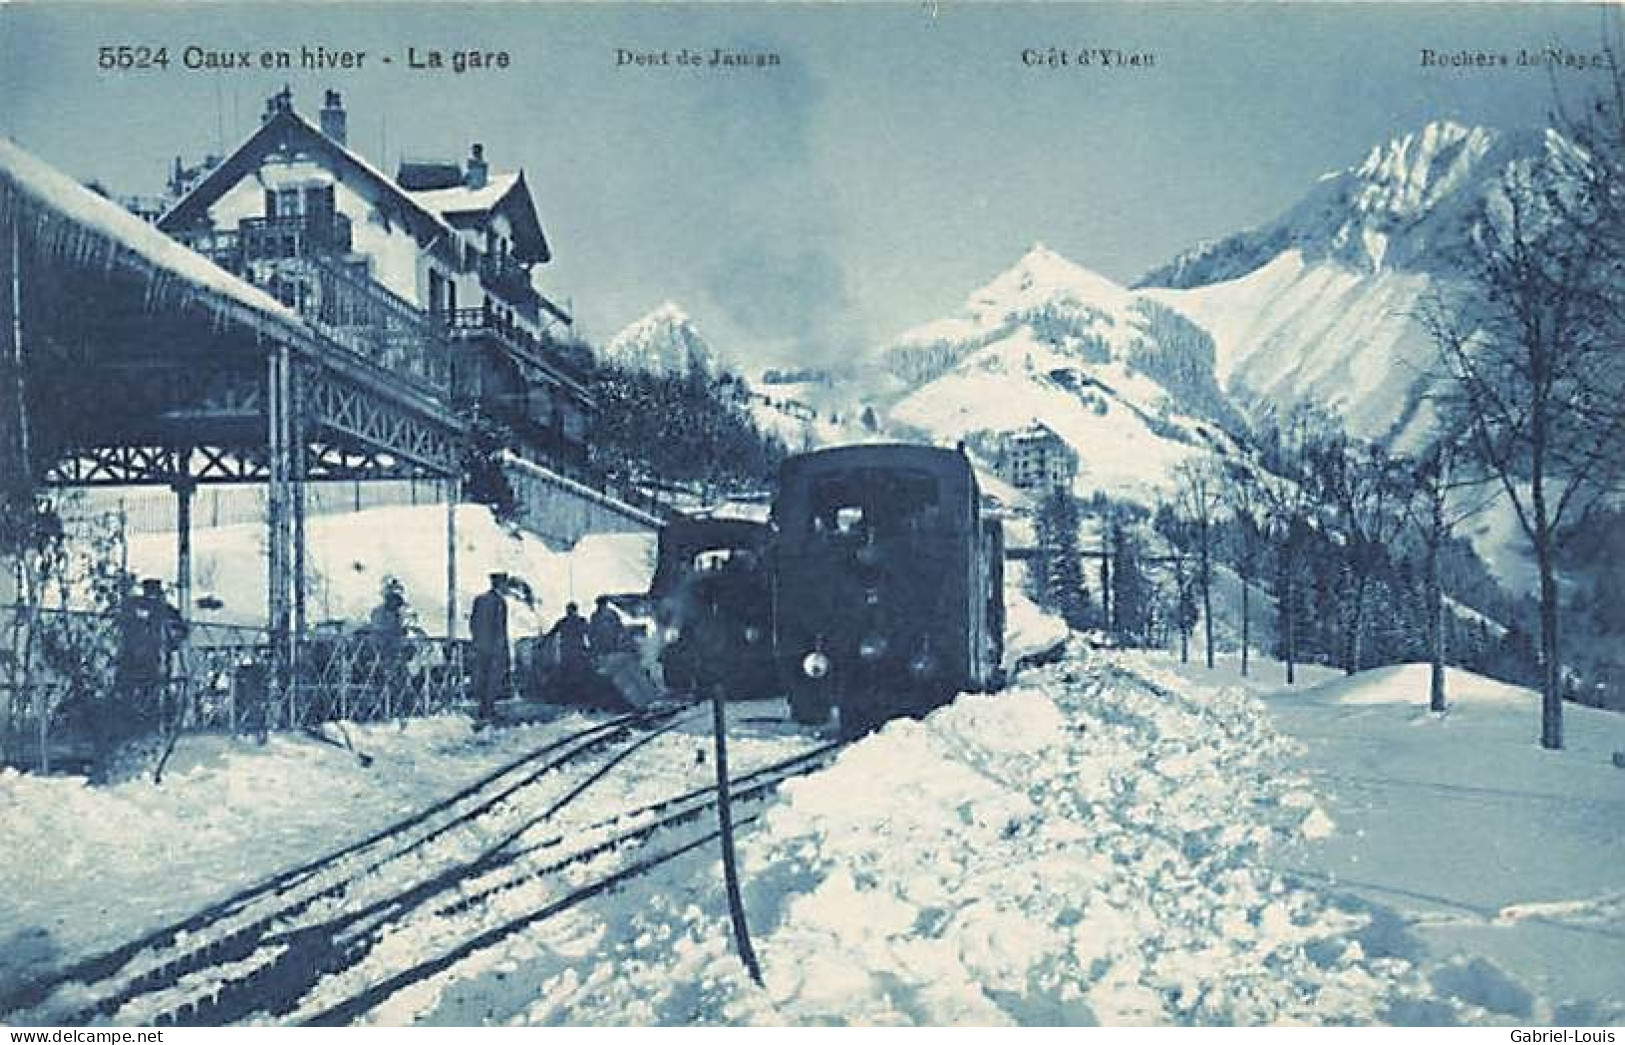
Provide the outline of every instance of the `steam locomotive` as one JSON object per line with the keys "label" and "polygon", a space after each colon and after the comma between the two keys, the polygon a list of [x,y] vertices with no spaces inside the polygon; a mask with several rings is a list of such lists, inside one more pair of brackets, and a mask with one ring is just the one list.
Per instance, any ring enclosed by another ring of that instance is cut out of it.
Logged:
{"label": "steam locomotive", "polygon": [[773,696],[777,688],[776,668],[772,652],[771,582],[767,560],[770,529],[765,523],[736,519],[682,519],[671,522],[660,532],[655,573],[649,591],[661,640],[660,662],[667,689],[677,693],[704,694],[712,684],[721,685],[727,698],[744,699]]}
{"label": "steam locomotive", "polygon": [[797,722],[822,725],[835,708],[843,736],[857,736],[898,715],[921,715],[965,690],[988,690],[1000,687],[1004,629],[1002,529],[998,521],[983,516],[974,472],[963,451],[903,444],[864,444],[794,455],[783,463],[773,507],[772,579],[775,657]]}

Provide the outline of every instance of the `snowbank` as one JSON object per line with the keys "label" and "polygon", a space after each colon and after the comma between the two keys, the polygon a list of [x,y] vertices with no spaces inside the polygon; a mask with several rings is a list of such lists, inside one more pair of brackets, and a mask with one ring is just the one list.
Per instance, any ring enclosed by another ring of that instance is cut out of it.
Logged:
{"label": "snowbank", "polygon": [[1384,950],[1415,963],[1429,982],[1425,1000],[1395,1015],[1406,1022],[1613,1024],[1625,1019],[1619,988],[1625,977],[1625,774],[1613,764],[1614,752],[1625,751],[1625,714],[1565,704],[1563,751],[1539,747],[1539,695],[1459,670],[1447,671],[1447,713],[1429,713],[1429,666],[1414,664],[1373,670],[1265,696],[1276,722],[1306,743],[1301,761],[1337,830],[1283,860],[1293,880],[1326,883],[1372,913]]}
{"label": "snowbank", "polygon": [[[1426,707],[1428,703],[1431,669],[1427,663],[1413,663],[1370,670],[1322,684],[1309,692],[1309,698],[1354,706],[1384,704],[1394,704]],[[1503,683],[1462,670],[1450,668],[1446,672],[1447,695],[1454,711],[1469,706],[1489,705],[1520,708],[1535,714],[1539,696],[1528,689]]]}
{"label": "snowbank", "polygon": [[1030,683],[1001,695],[964,697],[921,722],[899,721],[847,750],[829,771],[785,786],[781,800],[741,839],[747,906],[767,989],[755,990],[732,957],[715,862],[656,881],[600,921],[574,927],[576,948],[537,936],[513,945],[505,965],[511,996],[534,993],[534,1000],[485,1010],[498,1022],[993,1024],[1370,1022],[1379,1019],[1409,971],[1405,961],[1369,958],[1351,936],[1365,921],[1271,871],[1264,855],[1275,845],[1319,828],[1314,799],[1279,768],[1293,746],[1274,731],[1261,704],[1234,689],[1187,699],[1108,670],[1084,675],[1075,663],[1033,674]]}

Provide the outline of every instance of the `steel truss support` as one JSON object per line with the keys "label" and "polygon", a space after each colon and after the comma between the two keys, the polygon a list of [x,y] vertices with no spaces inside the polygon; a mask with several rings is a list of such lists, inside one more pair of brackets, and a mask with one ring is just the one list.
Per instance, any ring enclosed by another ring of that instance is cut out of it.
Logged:
{"label": "steel truss support", "polygon": [[291,403],[289,374],[292,356],[287,345],[274,345],[267,358],[267,441],[269,470],[267,496],[268,607],[267,618],[272,658],[266,703],[259,722],[262,739],[273,727],[291,720],[291,699],[295,667],[293,630],[290,617],[292,556],[291,551],[290,489],[291,457],[289,452]]}
{"label": "steel truss support", "polygon": [[429,473],[443,476],[454,473],[459,463],[458,440],[451,429],[394,403],[388,398],[350,384],[324,367],[312,373],[308,395],[308,413],[312,422],[390,456],[415,463]]}
{"label": "steel truss support", "polygon": [[[192,507],[196,483],[185,471],[175,476],[171,484],[176,496],[176,569],[175,582],[178,606],[184,620],[191,622],[193,611],[192,584]],[[183,452],[180,456],[180,463],[185,467],[190,455]]]}
{"label": "steel truss support", "polygon": [[461,477],[452,476],[445,483],[447,505],[446,526],[446,594],[445,633],[449,641],[457,637],[458,600],[457,587],[458,582],[456,521],[457,509],[461,494]]}
{"label": "steel truss support", "polygon": [[292,596],[294,659],[297,663],[298,648],[306,631],[307,577],[306,506],[306,486],[308,466],[305,414],[305,394],[307,370],[301,365],[292,362],[288,376],[291,413],[288,429],[290,434],[289,452],[291,473],[290,482],[292,526]]}

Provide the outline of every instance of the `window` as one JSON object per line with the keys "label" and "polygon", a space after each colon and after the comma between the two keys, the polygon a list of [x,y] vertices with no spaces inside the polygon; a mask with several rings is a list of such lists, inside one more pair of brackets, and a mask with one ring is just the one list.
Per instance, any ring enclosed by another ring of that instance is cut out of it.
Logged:
{"label": "window", "polygon": [[849,537],[864,537],[871,532],[879,536],[893,536],[913,530],[936,528],[940,523],[940,495],[936,479],[928,474],[880,469],[856,469],[827,478],[817,484],[812,491],[808,524],[813,532]]}
{"label": "window", "polygon": [[329,184],[316,184],[308,187],[305,191],[305,214],[316,221],[331,221],[336,213],[334,191],[333,186]]}

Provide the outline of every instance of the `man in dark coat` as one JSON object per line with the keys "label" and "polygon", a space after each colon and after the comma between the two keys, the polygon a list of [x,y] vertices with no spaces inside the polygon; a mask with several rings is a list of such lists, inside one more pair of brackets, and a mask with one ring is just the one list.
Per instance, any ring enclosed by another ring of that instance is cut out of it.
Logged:
{"label": "man in dark coat", "polygon": [[588,623],[588,637],[593,658],[600,659],[607,655],[625,651],[627,645],[625,627],[617,611],[611,606],[608,596],[600,595],[596,601],[596,608]]}
{"label": "man in dark coat", "polygon": [[178,610],[165,601],[161,579],[144,579],[139,594],[125,598],[118,617],[118,645],[112,704],[94,715],[92,730],[98,753],[98,766],[93,776],[99,781],[112,779],[131,750],[130,745],[143,743],[162,728],[164,696],[171,676],[171,658],[187,636],[188,626]]}
{"label": "man in dark coat", "polygon": [[489,723],[494,717],[494,706],[498,695],[506,687],[509,669],[509,649],[507,627],[507,609],[502,590],[506,582],[506,575],[498,572],[489,575],[490,587],[474,599],[470,616],[473,661],[472,670],[473,693],[478,705],[477,717],[480,723]]}
{"label": "man in dark coat", "polygon": [[590,703],[595,691],[595,675],[589,660],[589,630],[587,620],[581,617],[577,603],[569,602],[563,615],[543,639],[554,643],[557,651],[558,669],[554,682],[556,698],[566,702]]}

